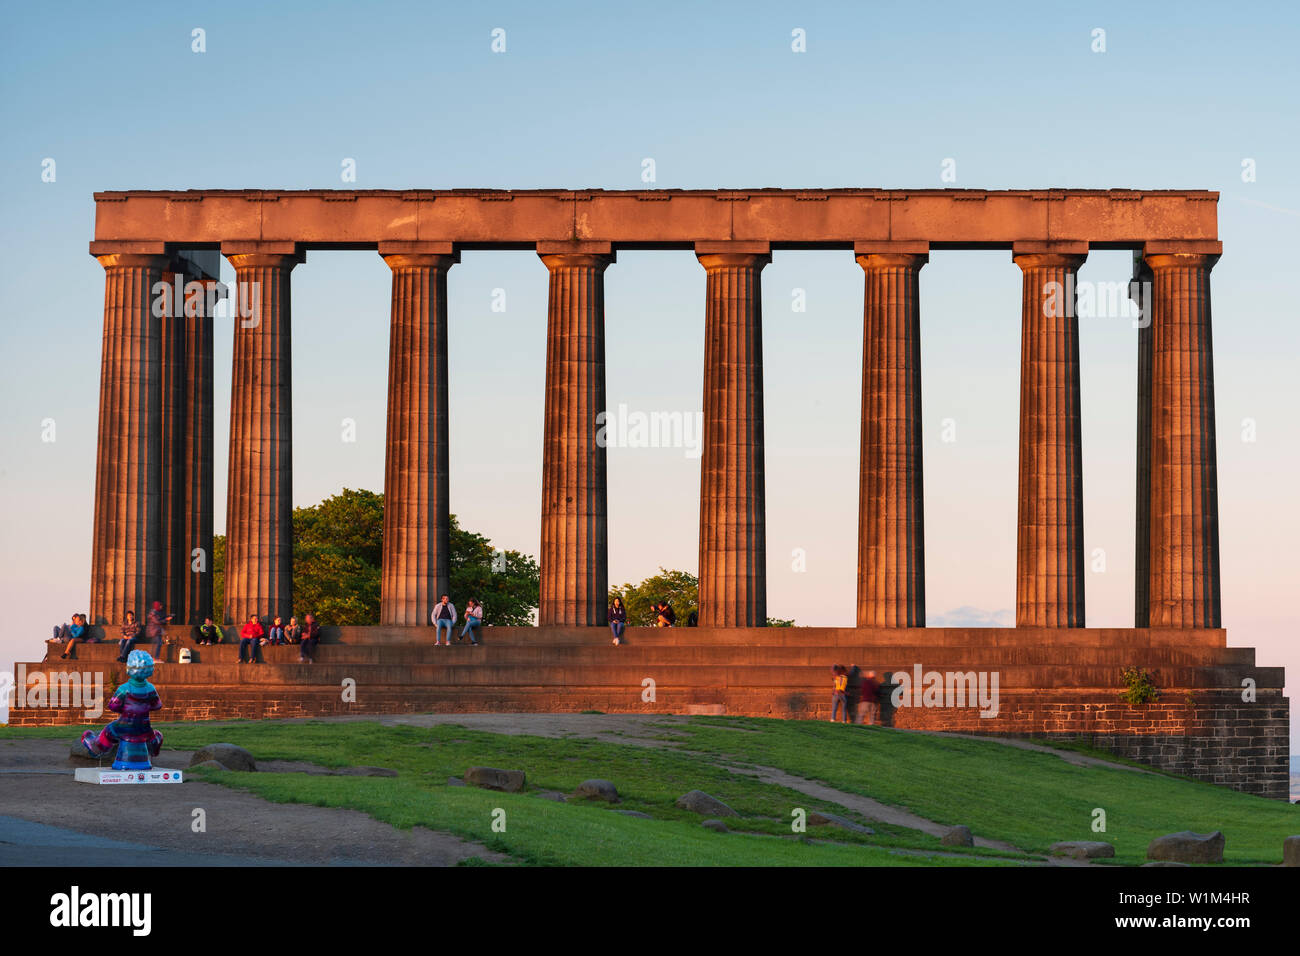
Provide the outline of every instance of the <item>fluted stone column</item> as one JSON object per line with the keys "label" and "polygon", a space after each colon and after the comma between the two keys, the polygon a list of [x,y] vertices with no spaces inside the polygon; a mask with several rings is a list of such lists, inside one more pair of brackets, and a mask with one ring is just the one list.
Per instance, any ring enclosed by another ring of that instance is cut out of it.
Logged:
{"label": "fluted stone column", "polygon": [[[185,520],[183,561],[186,573],[185,608],[189,625],[198,625],[209,615],[219,620],[213,609],[214,465],[214,337],[213,317],[208,307],[209,297],[205,295],[186,299],[184,311],[186,328],[186,367],[187,399],[184,442],[185,480],[184,496]],[[192,551],[197,548],[202,552],[202,571],[195,571]],[[205,290],[216,280],[187,277],[202,284]]]}
{"label": "fluted stone column", "polygon": [[163,309],[154,307],[156,288],[168,263],[162,243],[125,244],[119,251],[111,243],[91,242],[91,252],[105,269],[106,276],[89,614],[94,624],[118,624],[129,609],[141,619],[150,602],[159,598],[162,581],[163,536],[162,353]]}
{"label": "fluted stone column", "polygon": [[707,273],[699,550],[699,626],[704,627],[753,627],[766,625],[766,574],[764,426],[761,299],[760,271],[771,259],[767,244],[718,242],[696,244],[697,257]]}
{"label": "fluted stone column", "polygon": [[1135,587],[1134,591],[1135,627],[1144,628],[1150,626],[1150,604],[1149,600],[1151,539],[1150,534],[1151,474],[1151,390],[1152,338],[1150,319],[1152,312],[1151,291],[1151,273],[1144,263],[1140,252],[1135,252],[1130,296],[1138,307],[1141,317],[1137,324],[1138,359],[1137,369],[1135,526]]}
{"label": "fluted stone column", "polygon": [[1084,627],[1083,507],[1078,324],[1075,306],[1076,272],[1086,258],[1086,243],[1050,243],[1016,244],[1013,259],[1023,272],[1017,569],[1017,626]]}
{"label": "fluted stone column", "polygon": [[187,353],[187,331],[183,297],[176,294],[177,282],[183,290],[185,277],[175,264],[163,273],[163,310],[161,338],[162,370],[162,536],[163,546],[161,590],[156,599],[163,603],[165,614],[174,615],[177,623],[184,622],[189,566],[187,540],[188,523],[186,519],[186,431],[188,410]]}
{"label": "fluted stone column", "polygon": [[857,627],[921,627],[925,626],[923,486],[922,463],[919,272],[928,260],[928,243],[886,243],[855,246],[856,259],[865,271],[865,288],[857,598]]}
{"label": "fluted stone column", "polygon": [[407,242],[382,244],[379,251],[392,271],[392,292],[385,469],[383,549],[380,623],[387,625],[429,625],[433,605],[449,590],[449,452],[447,306],[446,295],[447,271],[460,259],[450,243]]}
{"label": "fluted stone column", "polygon": [[550,272],[549,287],[544,429],[539,624],[603,626],[607,619],[608,573],[607,484],[606,449],[597,439],[600,428],[596,417],[606,410],[603,274],[616,257],[608,243],[540,243],[537,251]]}
{"label": "fluted stone column", "polygon": [[231,290],[234,334],[224,600],[223,616],[233,623],[252,615],[288,618],[292,613],[292,456],[290,272],[303,259],[291,243],[243,242],[223,244],[222,250],[236,271],[236,286]]}
{"label": "fluted stone column", "polygon": [[1153,311],[1151,330],[1151,364],[1150,623],[1152,627],[1221,627],[1217,472],[1209,274],[1220,255],[1219,242],[1191,244],[1147,243],[1145,259],[1152,273]]}

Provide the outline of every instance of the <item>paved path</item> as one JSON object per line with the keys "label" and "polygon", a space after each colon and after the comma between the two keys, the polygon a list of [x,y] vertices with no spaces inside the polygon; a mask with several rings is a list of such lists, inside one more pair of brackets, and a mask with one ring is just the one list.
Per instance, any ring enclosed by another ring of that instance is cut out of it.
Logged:
{"label": "paved path", "polygon": [[[143,865],[404,865],[447,866],[472,856],[495,862],[509,862],[509,858],[451,834],[420,828],[402,831],[357,810],[273,803],[247,792],[190,778],[180,785],[102,786],[76,782],[68,758],[68,740],[0,740],[0,818],[17,822],[0,825],[0,861],[36,865],[120,865],[122,845],[141,848]],[[157,758],[157,767],[187,767],[191,753],[165,750]],[[203,809],[204,830],[194,832],[195,809]]]}

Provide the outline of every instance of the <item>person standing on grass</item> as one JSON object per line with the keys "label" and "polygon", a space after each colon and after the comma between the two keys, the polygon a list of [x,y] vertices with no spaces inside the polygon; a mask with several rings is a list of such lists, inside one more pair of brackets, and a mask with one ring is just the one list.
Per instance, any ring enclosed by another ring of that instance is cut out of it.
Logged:
{"label": "person standing on grass", "polygon": [[848,716],[846,701],[847,677],[847,669],[841,665],[834,665],[832,669],[833,679],[832,712],[831,722],[838,722],[838,716],[842,712],[847,722]]}
{"label": "person standing on grass", "polygon": [[248,652],[248,662],[258,664],[258,654],[259,642],[265,633],[262,625],[256,614],[252,614],[240,632],[239,651],[239,664],[246,663],[245,653]]}
{"label": "person standing on grass", "polygon": [[320,638],[321,629],[312,613],[306,613],[304,620],[304,625],[300,628],[302,636],[299,662],[314,663],[314,653]]}
{"label": "person standing on grass", "polygon": [[615,595],[608,613],[608,619],[610,628],[614,636],[612,642],[615,646],[622,644],[622,635],[626,626],[626,609],[620,596]]}
{"label": "person standing on grass", "polygon": [[135,611],[127,611],[124,622],[121,628],[121,639],[119,643],[119,655],[117,659],[118,663],[127,663],[127,656],[140,636],[141,626],[136,620]]}
{"label": "person standing on grass", "polygon": [[455,606],[450,603],[448,595],[444,594],[431,614],[431,621],[436,626],[435,641],[435,647],[439,644],[444,626],[446,629],[446,645],[450,646],[453,627],[457,619],[457,612]]}
{"label": "person standing on grass", "polygon": [[861,708],[862,672],[856,664],[848,668],[846,690],[846,705],[847,723],[861,723]]}
{"label": "person standing on grass", "polygon": [[865,724],[874,725],[878,723],[880,714],[880,690],[881,684],[877,679],[875,670],[868,670],[863,678],[861,698],[865,713]]}

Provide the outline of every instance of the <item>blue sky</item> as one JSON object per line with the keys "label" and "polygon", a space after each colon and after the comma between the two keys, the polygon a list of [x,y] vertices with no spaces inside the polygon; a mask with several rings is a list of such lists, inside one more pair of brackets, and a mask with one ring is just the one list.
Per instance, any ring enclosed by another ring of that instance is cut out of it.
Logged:
{"label": "blue sky", "polygon": [[[641,187],[642,159],[655,159],[656,187],[1049,187],[1205,188],[1218,190],[1223,259],[1213,274],[1225,622],[1232,643],[1259,647],[1259,661],[1300,671],[1295,629],[1293,547],[1300,525],[1292,489],[1300,455],[1294,270],[1300,243],[1298,11],[1291,5],[899,4],[263,4],[214,4],[5,6],[0,166],[0,352],[5,359],[0,385],[0,583],[8,610],[0,635],[0,662],[33,656],[50,623],[86,606],[104,271],[88,254],[96,190],[134,188]],[[764,273],[770,613],[808,624],[853,623],[863,274],[848,252],[779,252]],[[929,620],[990,620],[1014,607],[1019,272],[1006,252],[938,252],[921,274]],[[450,274],[452,505],[464,524],[509,547],[538,551],[546,270],[531,252],[469,252]],[[295,504],[311,504],[345,486],[382,489],[389,271],[374,253],[314,253],[294,272]],[[688,252],[625,252],[607,273],[609,403],[650,410],[698,410],[701,399],[704,272]],[[1107,567],[1087,579],[1089,625],[1131,625],[1135,335],[1127,319],[1099,318],[1081,322],[1086,549],[1103,548]],[[610,451],[611,580],[639,580],[660,567],[696,568],[698,461],[669,448]],[[229,326],[217,328],[217,525],[223,524],[230,351]],[[1093,252],[1080,279],[1109,282],[1128,278],[1127,253]],[[341,419],[357,420],[358,441],[340,442]],[[356,160],[356,184],[339,180],[343,160]],[[939,181],[944,159],[956,161],[956,183]],[[505,313],[490,310],[495,288],[508,291]],[[944,419],[956,422],[957,442],[939,440]],[[793,548],[807,552],[807,572],[791,569]],[[493,29],[505,29],[506,52],[491,52]],[[807,52],[791,51],[794,29],[806,30]],[[792,311],[793,289],[806,290],[807,312]],[[193,29],[205,30],[206,52],[192,52]],[[55,420],[57,441],[41,442],[44,420]],[[55,160],[56,181],[42,182],[43,160]],[[1254,160],[1255,181],[1242,181],[1243,160]],[[1105,52],[1093,52],[1096,28],[1105,29]]]}

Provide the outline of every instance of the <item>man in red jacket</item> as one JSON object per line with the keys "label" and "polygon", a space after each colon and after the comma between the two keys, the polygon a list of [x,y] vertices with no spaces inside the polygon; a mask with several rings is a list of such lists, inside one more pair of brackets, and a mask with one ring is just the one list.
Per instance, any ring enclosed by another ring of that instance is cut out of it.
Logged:
{"label": "man in red jacket", "polygon": [[256,614],[250,616],[248,621],[240,631],[239,654],[239,663],[246,663],[245,651],[248,650],[251,663],[258,664],[258,653],[259,641],[263,636],[265,632]]}

